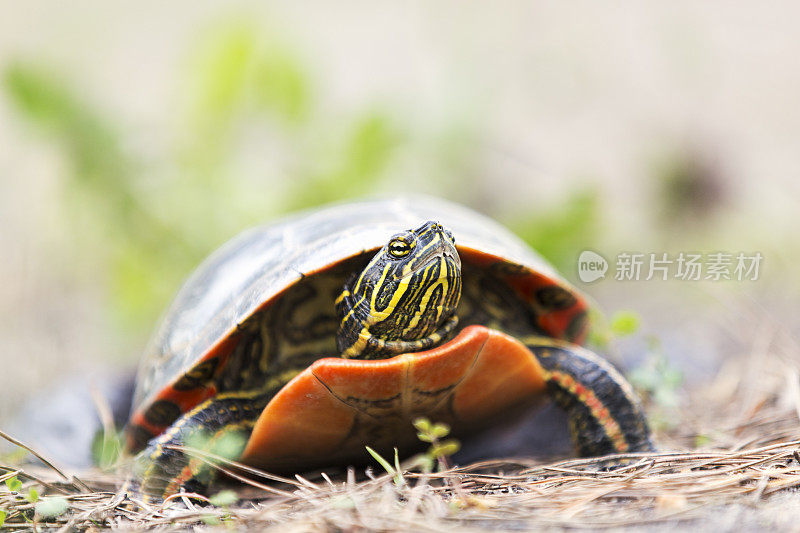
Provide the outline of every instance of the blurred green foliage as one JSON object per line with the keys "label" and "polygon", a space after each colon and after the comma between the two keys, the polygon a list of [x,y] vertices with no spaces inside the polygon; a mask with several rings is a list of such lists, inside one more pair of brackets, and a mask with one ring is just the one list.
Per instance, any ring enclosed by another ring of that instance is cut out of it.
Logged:
{"label": "blurred green foliage", "polygon": [[651,336],[648,340],[648,351],[642,364],[631,371],[628,375],[629,380],[649,406],[648,413],[650,424],[656,431],[673,429],[681,423],[682,419],[680,415],[681,397],[684,384],[684,375],[676,365],[672,363],[664,353],[658,338]]}
{"label": "blurred green foliage", "polygon": [[641,320],[639,316],[636,312],[625,310],[615,312],[610,321],[610,328],[613,334],[619,337],[631,335],[639,329]]}
{"label": "blurred green foliage", "polygon": [[[4,67],[2,88],[20,117],[59,146],[69,167],[63,198],[70,215],[77,250],[89,250],[107,265],[113,308],[123,327],[147,328],[189,271],[213,249],[240,230],[281,213],[329,202],[369,195],[385,176],[388,163],[397,151],[401,128],[390,112],[370,106],[341,116],[330,116],[320,111],[308,74],[301,61],[271,34],[245,20],[225,20],[208,30],[191,50],[186,80],[178,90],[181,103],[170,118],[175,128],[156,157],[130,148],[125,128],[82,93],[80,84],[39,63],[19,60]],[[278,168],[272,176],[244,176],[238,171],[243,156],[241,145],[249,130],[256,130],[278,145],[277,152],[304,155]]]}
{"label": "blurred green foliage", "polygon": [[601,350],[610,350],[614,341],[633,335],[639,330],[641,322],[641,317],[637,312],[630,310],[624,310],[616,311],[610,318],[597,307],[591,307],[589,313],[590,325],[589,336],[588,340],[589,344]]}
{"label": "blurred green foliage", "polygon": [[534,206],[526,213],[511,221],[511,227],[521,237],[555,265],[562,272],[572,272],[575,268],[576,261],[580,251],[589,248],[596,248],[601,234],[600,195],[593,187],[574,191],[566,197],[563,202],[538,211]]}
{"label": "blurred green foliage", "polygon": [[153,314],[148,307],[155,300],[163,304],[164,294],[175,286],[170,277],[201,256],[204,251],[201,246],[181,238],[169,221],[160,219],[150,208],[145,194],[137,188],[137,162],[123,151],[120,135],[107,119],[80,96],[77,90],[50,70],[34,64],[19,62],[5,68],[3,79],[6,94],[23,116],[60,145],[70,169],[65,186],[65,201],[74,225],[75,243],[78,248],[94,243],[91,250],[100,260],[111,264],[110,275],[118,309],[128,318]]}
{"label": "blurred green foliage", "polygon": [[396,127],[388,117],[379,113],[369,113],[356,119],[346,134],[331,165],[321,170],[305,172],[302,179],[298,180],[288,196],[287,206],[289,210],[305,208],[326,203],[343,198],[351,198],[361,196],[365,190],[370,190],[370,185],[374,176],[382,174],[397,147],[399,134]]}
{"label": "blurred green foliage", "polygon": [[196,45],[189,62],[190,66],[185,86],[180,92],[185,101],[181,118],[188,134],[181,160],[183,165],[209,178],[229,160],[235,148],[236,134],[246,121],[258,118],[268,121],[284,135],[291,135],[293,128],[301,129],[311,118],[311,106],[310,81],[300,61],[287,48],[251,22],[235,20],[221,23],[204,34]]}
{"label": "blurred green foliage", "polygon": [[107,469],[111,468],[116,464],[122,453],[124,446],[123,433],[113,428],[101,428],[95,435],[91,444],[91,456],[94,464],[98,466],[102,469]]}
{"label": "blurred green foliage", "polygon": [[[61,190],[76,254],[93,256],[108,279],[86,279],[87,283],[107,283],[112,313],[122,330],[138,335],[149,329],[187,274],[212,250],[245,228],[290,211],[382,193],[438,193],[455,200],[467,198],[476,162],[476,136],[463,116],[441,119],[445,123],[416,130],[389,104],[366,102],[354,108],[330,109],[322,86],[316,83],[304,59],[261,23],[241,18],[222,18],[202,33],[189,48],[185,71],[175,91],[177,100],[167,121],[167,131],[151,132],[144,147],[129,120],[104,110],[101,102],[87,94],[81,83],[40,62],[19,59],[5,66],[2,75],[4,94],[23,121],[60,148],[68,168]],[[596,190],[581,190],[568,197],[564,204],[542,211],[534,207],[518,216],[492,212],[562,269],[570,273],[578,251],[595,243],[599,208]],[[410,175],[398,161],[427,160],[423,175]]]}

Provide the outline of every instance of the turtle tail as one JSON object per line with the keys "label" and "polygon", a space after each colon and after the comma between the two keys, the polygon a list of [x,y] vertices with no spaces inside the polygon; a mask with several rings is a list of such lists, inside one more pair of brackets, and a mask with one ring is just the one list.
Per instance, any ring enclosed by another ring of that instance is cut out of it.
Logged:
{"label": "turtle tail", "polygon": [[590,351],[567,342],[541,337],[525,338],[525,344],[536,357],[543,369],[549,392],[557,405],[566,411],[574,443],[581,456],[595,456],[619,453],[654,451],[650,433],[640,400],[636,396],[631,386],[620,373],[606,361]]}

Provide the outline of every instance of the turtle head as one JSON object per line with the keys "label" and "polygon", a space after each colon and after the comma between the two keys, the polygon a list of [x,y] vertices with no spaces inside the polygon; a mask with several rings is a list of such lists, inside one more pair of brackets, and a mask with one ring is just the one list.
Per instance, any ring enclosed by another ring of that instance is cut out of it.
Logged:
{"label": "turtle head", "polygon": [[461,263],[452,233],[437,222],[430,220],[417,229],[395,234],[377,253],[361,273],[348,282],[336,302],[337,310],[341,321],[337,335],[337,345],[343,358],[377,359],[405,352],[418,351],[436,345],[454,329],[457,323],[455,313],[461,294]]}

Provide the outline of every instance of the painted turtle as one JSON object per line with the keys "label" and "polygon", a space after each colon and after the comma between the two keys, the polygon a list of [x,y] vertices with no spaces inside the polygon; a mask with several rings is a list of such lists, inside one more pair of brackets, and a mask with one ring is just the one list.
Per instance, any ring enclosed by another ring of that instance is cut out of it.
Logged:
{"label": "painted turtle", "polygon": [[365,444],[385,452],[396,446],[407,453],[417,441],[411,421],[420,415],[452,425],[454,434],[462,437],[550,398],[566,411],[577,452],[586,455],[652,450],[645,416],[627,381],[603,359],[580,347],[587,329],[587,301],[526,245],[500,225],[466,208],[433,198],[404,198],[329,207],[244,233],[210,256],[187,281],[167,312],[148,349],[138,374],[132,414],[126,431],[128,452],[135,453],[135,476],[144,495],[160,498],[180,490],[205,491],[216,470],[200,458],[183,452],[182,445],[212,451],[270,471],[295,471],[365,460]]}

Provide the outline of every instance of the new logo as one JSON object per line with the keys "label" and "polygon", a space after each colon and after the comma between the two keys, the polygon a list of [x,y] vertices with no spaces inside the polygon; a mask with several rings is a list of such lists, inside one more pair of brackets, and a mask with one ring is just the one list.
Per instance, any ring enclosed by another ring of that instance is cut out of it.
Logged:
{"label": "new logo", "polygon": [[607,260],[597,253],[590,250],[584,250],[580,255],[578,259],[578,276],[581,281],[585,283],[590,283],[600,279],[604,278],[609,266]]}

